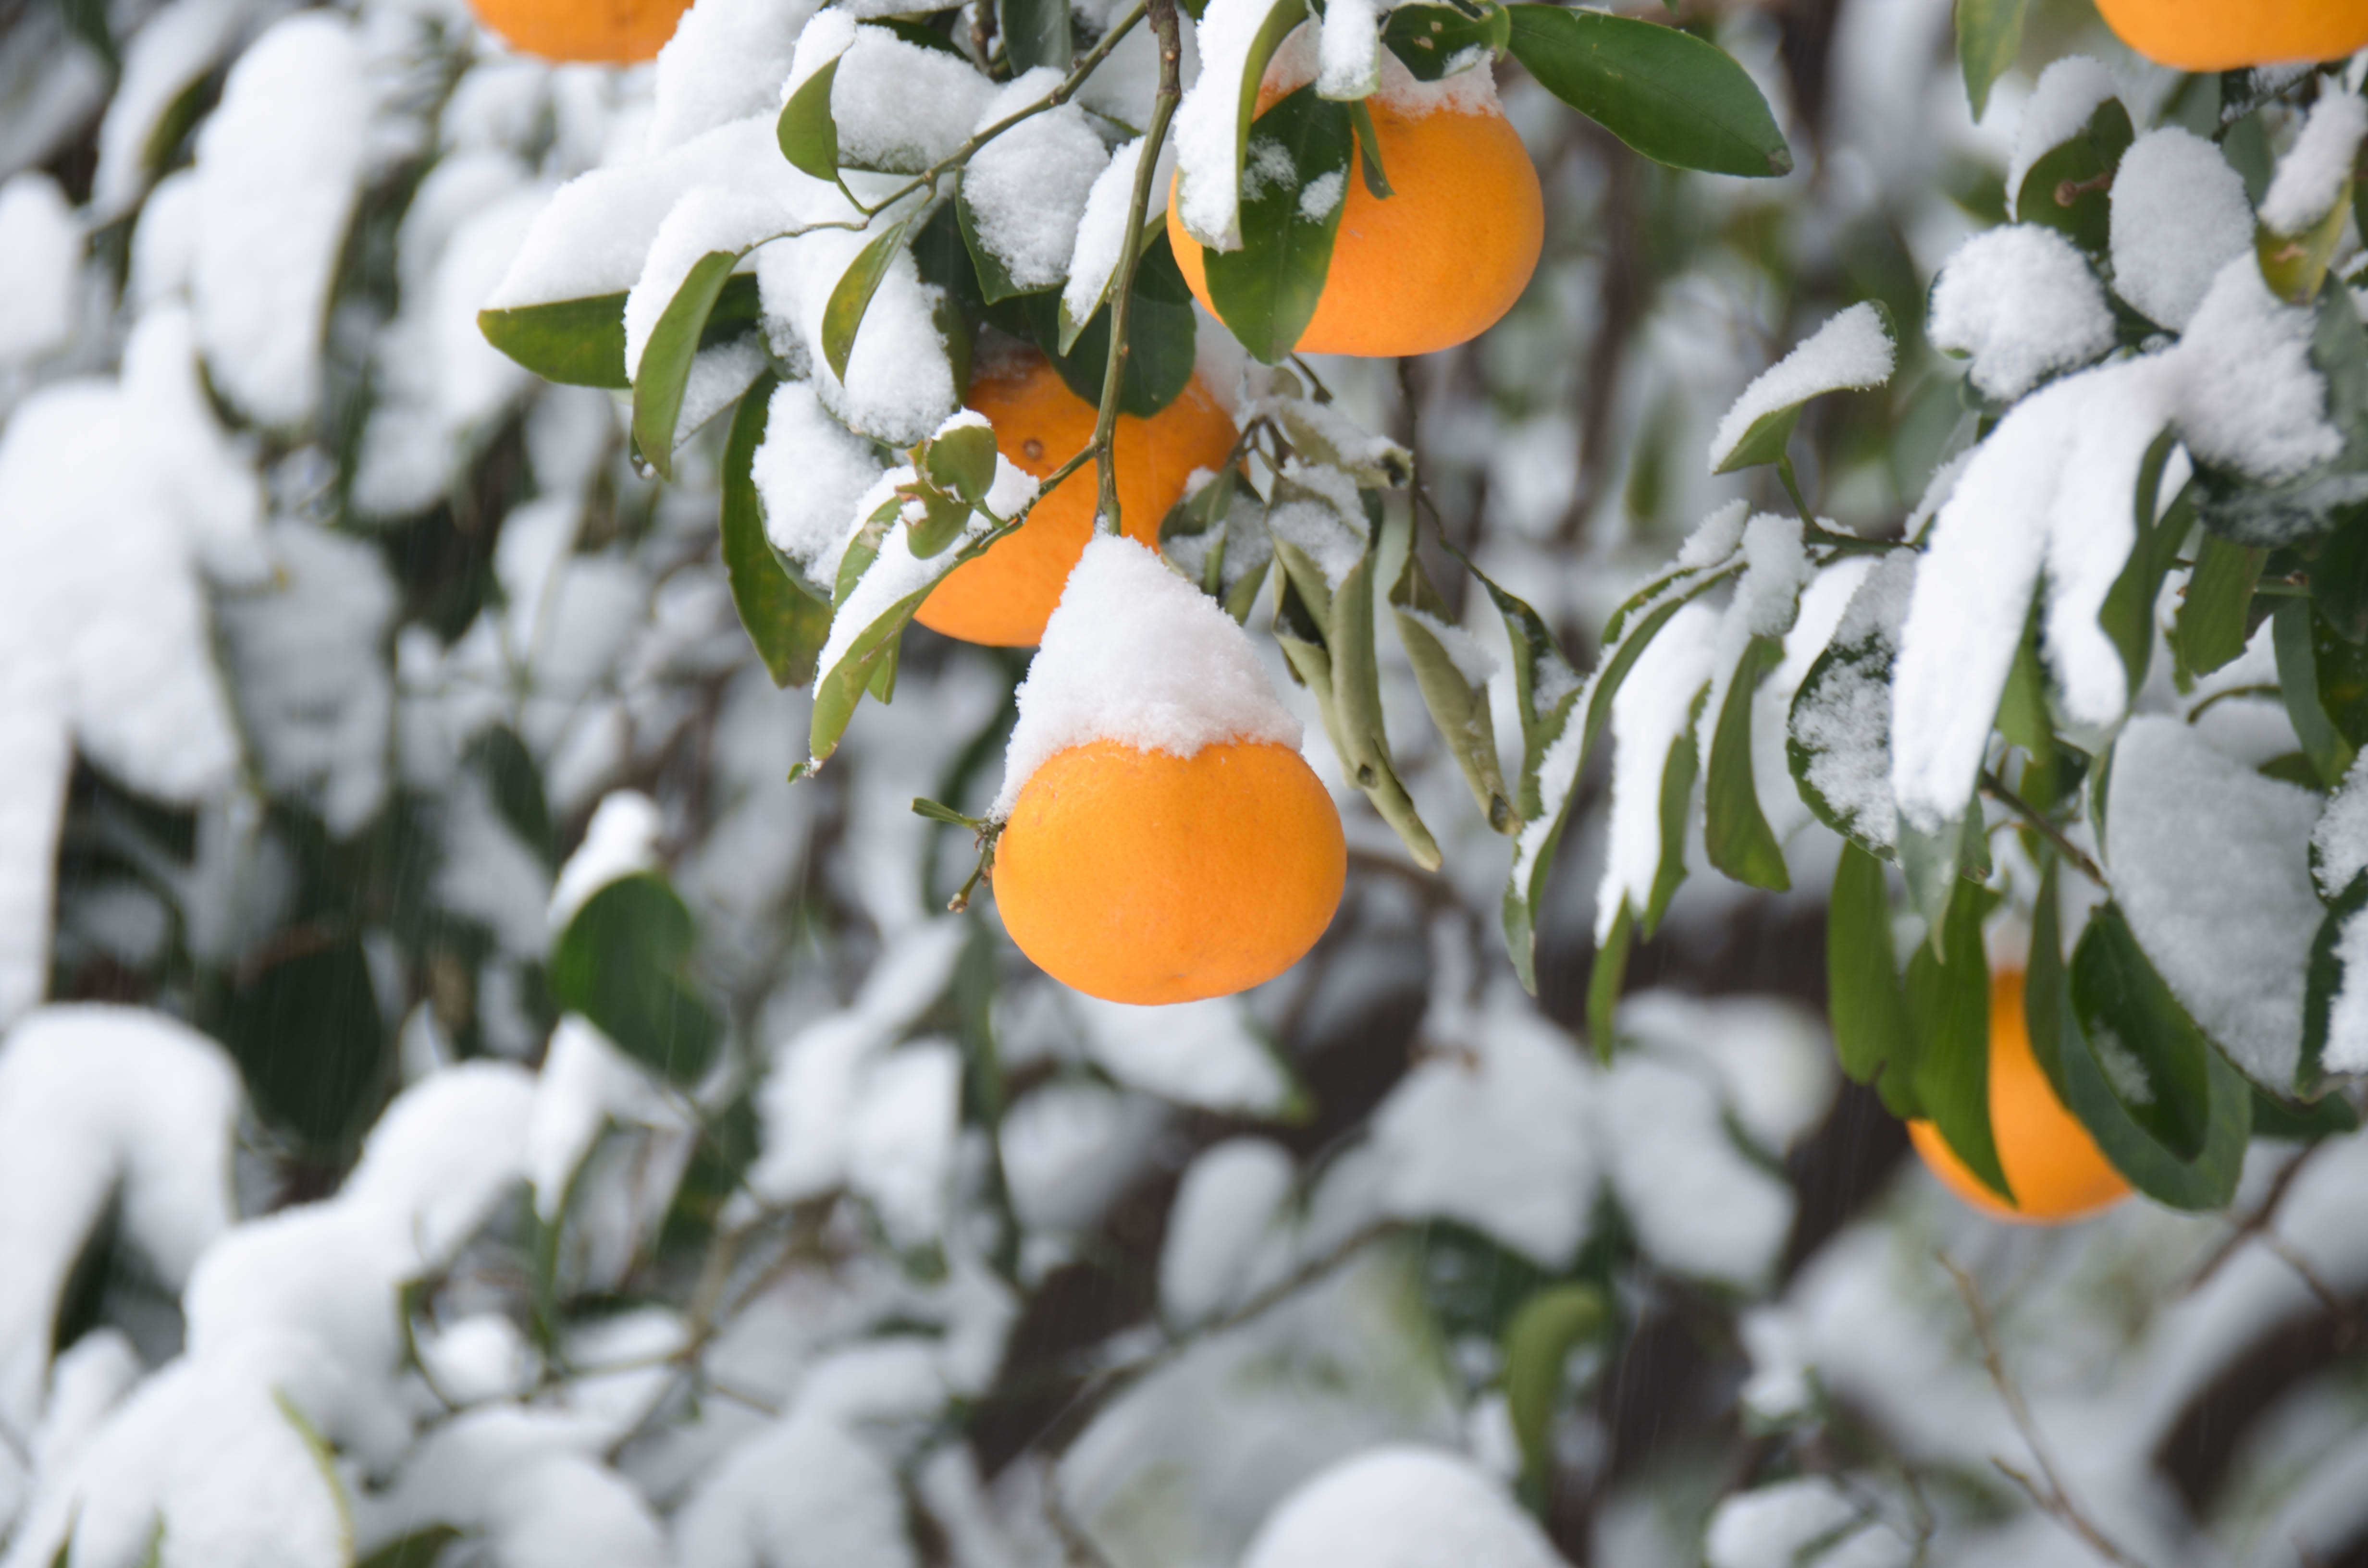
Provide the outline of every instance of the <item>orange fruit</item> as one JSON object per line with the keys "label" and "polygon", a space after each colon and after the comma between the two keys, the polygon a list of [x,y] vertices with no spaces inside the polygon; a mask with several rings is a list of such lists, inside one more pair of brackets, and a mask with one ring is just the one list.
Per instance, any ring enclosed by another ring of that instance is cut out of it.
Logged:
{"label": "orange fruit", "polygon": [[630,64],[653,59],[671,38],[692,0],[470,0],[478,20],[518,50],[552,61]]}
{"label": "orange fruit", "polygon": [[[1515,303],[1537,267],[1543,239],[1543,201],[1536,169],[1510,122],[1494,104],[1469,113],[1447,106],[1413,118],[1377,97],[1367,100],[1393,197],[1374,198],[1362,182],[1360,149],[1354,153],[1330,267],[1315,310],[1295,347],[1299,353],[1386,357],[1418,355],[1466,342],[1497,323]],[[1171,185],[1167,226],[1179,268],[1195,297],[1214,314],[1201,247],[1184,229]],[[1282,95],[1271,82],[1260,88],[1259,114]]]}
{"label": "orange fruit", "polygon": [[1334,917],[1344,885],[1347,851],[1338,813],[1326,790],[1296,750],[1267,742],[1219,744],[1185,757],[1100,739],[1056,752],[1034,771],[1017,798],[996,846],[992,881],[1003,925],[1021,950],[1044,971],[1076,990],[1110,1001],[1149,1006],[1239,993],[1283,972],[1314,945]]}
{"label": "orange fruit", "polygon": [[2030,1044],[2025,1014],[2022,973],[2006,970],[1992,977],[1988,1094],[1994,1136],[2014,1201],[2010,1206],[1962,1163],[1930,1120],[1912,1119],[1907,1126],[1916,1151],[1934,1174],[1964,1200],[1992,1216],[2018,1222],[2055,1222],[2080,1217],[2115,1203],[2130,1192],[2129,1184],[2100,1153],[2089,1133],[2057,1098]]}
{"label": "orange fruit", "polygon": [[[1019,529],[940,581],[916,615],[923,625],[951,637],[983,644],[1030,647],[1040,642],[1047,620],[1094,529],[1098,497],[1097,473],[1089,463],[1038,503]],[[1167,408],[1147,419],[1121,415],[1114,437],[1121,526],[1126,535],[1156,551],[1161,525],[1194,471],[1222,468],[1238,436],[1232,418],[1196,376]],[[1091,442],[1097,408],[1073,393],[1042,354],[1031,349],[1001,357],[973,374],[965,404],[991,421],[1003,457],[1036,477],[1043,478]]]}
{"label": "orange fruit", "polygon": [[2134,50],[2157,62],[2189,71],[2218,71],[2243,67],[2324,61],[2348,56],[2368,45],[2368,0],[2098,0],[2099,9],[2117,35]]}

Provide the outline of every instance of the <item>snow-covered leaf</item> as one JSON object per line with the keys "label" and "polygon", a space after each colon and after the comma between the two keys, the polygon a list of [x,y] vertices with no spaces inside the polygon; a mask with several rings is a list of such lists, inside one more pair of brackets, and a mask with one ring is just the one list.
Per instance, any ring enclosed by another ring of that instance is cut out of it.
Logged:
{"label": "snow-covered leaf", "polygon": [[1748,177],[1778,177],[1793,171],[1793,155],[1764,97],[1743,67],[1714,45],[1682,30],[1638,19],[1543,4],[1511,5],[1510,51],[1550,92],[1595,120],[1643,155],[1670,166]]}
{"label": "snow-covered leaf", "polygon": [[1777,637],[1753,636],[1733,676],[1718,715],[1705,774],[1705,846],[1712,865],[1746,884],[1781,892],[1791,886],[1782,849],[1759,805],[1752,756],[1753,703],[1760,682],[1783,657],[1783,643]]}
{"label": "snow-covered leaf", "polygon": [[1398,633],[1428,709],[1492,828],[1500,833],[1516,833],[1521,825],[1501,772],[1487,687],[1496,663],[1454,619],[1452,610],[1422,569],[1417,551],[1409,549],[1403,570],[1389,595]]}
{"label": "snow-covered leaf", "polygon": [[[1127,353],[1122,369],[1119,402],[1121,413],[1146,420],[1165,409],[1183,392],[1194,374],[1197,350],[1197,306],[1178,267],[1163,223],[1146,244],[1137,267],[1127,324]],[[1064,384],[1082,400],[1099,408],[1107,377],[1112,310],[1106,301],[1072,336],[1064,321],[1066,295],[1046,291],[1020,296],[1018,302]]]}
{"label": "snow-covered leaf", "polygon": [[757,454],[766,442],[776,380],[768,374],[744,395],[725,449],[720,522],[723,556],[738,617],[777,687],[803,686],[814,679],[816,657],[828,636],[831,606],[805,589],[785,566],[767,534],[763,509],[753,472]]}
{"label": "snow-covered leaf", "polygon": [[1241,1568],[1324,1568],[1352,1562],[1363,1568],[1452,1568],[1486,1562],[1492,1568],[1562,1568],[1563,1561],[1537,1525],[1491,1477],[1461,1454],[1411,1445],[1372,1449],[1319,1474],[1278,1506],[1241,1561]]}
{"label": "snow-covered leaf", "polygon": [[1247,193],[1246,166],[1260,88],[1268,65],[1289,34],[1307,17],[1306,0],[1211,0],[1197,28],[1202,71],[1185,96],[1174,121],[1178,154],[1178,210],[1187,232],[1203,244],[1222,251],[1241,245],[1240,204]]}
{"label": "snow-covered leaf", "polygon": [[661,477],[670,477],[687,388],[712,312],[740,256],[734,252],[710,252],[694,263],[651,333],[634,369],[632,426],[635,442],[643,458]]}
{"label": "snow-covered leaf", "polygon": [[1383,42],[1417,81],[1431,82],[1486,63],[1510,48],[1513,20],[1508,7],[1489,1],[1476,17],[1459,6],[1420,0],[1414,4],[1396,6],[1389,10],[1383,28]]}
{"label": "snow-covered leaf", "polygon": [[[2023,165],[2026,138],[2044,139],[2054,126],[2019,132],[2016,166],[2009,193],[2018,222],[2054,228],[2091,256],[2106,255],[2111,244],[2111,186],[2122,158],[2135,139],[2127,108],[2111,92],[2112,80],[2099,70],[2100,83],[2068,78],[2063,90],[2088,89],[2077,102],[2090,103],[2094,92],[2102,91],[2084,124],[2038,152]],[[2039,111],[2026,108],[2027,118]]]}
{"label": "snow-covered leaf", "polygon": [[[1709,458],[1714,475],[1781,461],[1805,404],[1816,397],[1838,391],[1871,389],[1887,382],[1896,368],[1898,335],[1885,306],[1871,300],[1839,312],[1776,365],[1755,379],[1724,417],[1712,440]],[[1656,32],[1672,31],[1641,23],[1625,23]],[[1584,13],[1556,13],[1578,17]]]}
{"label": "snow-covered leaf", "polygon": [[1313,318],[1326,281],[1346,201],[1356,142],[1348,109],[1308,86],[1279,98],[1250,128],[1241,187],[1238,248],[1204,252],[1207,284],[1215,312],[1253,356],[1271,365],[1287,358]]}
{"label": "snow-covered leaf", "polygon": [[825,356],[834,375],[845,380],[857,336],[872,300],[902,251],[911,224],[909,220],[895,223],[867,243],[833,288],[823,315],[822,342]]}
{"label": "snow-covered leaf", "polygon": [[547,983],[555,1006],[582,1015],[634,1058],[680,1082],[694,1082],[705,1072],[722,1027],[689,981],[689,967],[697,941],[697,926],[677,894],[660,875],[643,871],[608,882],[572,916],[551,953]]}

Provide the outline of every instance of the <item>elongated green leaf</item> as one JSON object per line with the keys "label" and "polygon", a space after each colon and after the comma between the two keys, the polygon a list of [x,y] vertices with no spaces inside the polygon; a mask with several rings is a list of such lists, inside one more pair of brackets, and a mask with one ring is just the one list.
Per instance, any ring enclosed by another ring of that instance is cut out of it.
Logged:
{"label": "elongated green leaf", "polygon": [[1484,6],[1478,17],[1453,5],[1418,3],[1397,6],[1389,12],[1383,28],[1383,42],[1417,80],[1435,81],[1486,62],[1511,46],[1512,17],[1505,6],[1492,3]]}
{"label": "elongated green leaf", "polygon": [[2059,859],[2051,849],[2043,851],[2044,869],[2034,904],[2024,979],[2024,1009],[2026,1028],[2033,1054],[2058,1099],[2068,1104],[2068,1094],[2061,1062],[2061,993],[2069,982],[2063,954]]}
{"label": "elongated green leaf", "polygon": [[2110,188],[2122,157],[2135,139],[2128,111],[2117,97],[2100,106],[2084,128],[2032,162],[2019,190],[2008,194],[2018,222],[2052,227],[2094,256],[2105,256],[2110,244]]}
{"label": "elongated green leaf", "polygon": [[633,435],[643,458],[662,477],[671,477],[672,457],[688,381],[712,312],[740,257],[734,252],[712,252],[695,262],[647,340],[633,381]]}
{"label": "elongated green leaf", "polygon": [[2306,600],[2290,600],[2282,605],[2272,618],[2272,635],[2284,705],[2302,748],[2318,772],[2320,788],[2332,789],[2349,773],[2357,750],[2334,723],[2322,699],[2313,608]]}
{"label": "elongated green leaf", "polygon": [[1623,900],[1615,916],[1611,931],[1597,951],[1590,972],[1587,1001],[1587,1017],[1589,1039],[1599,1061],[1609,1063],[1614,1051],[1614,1019],[1635,935],[1635,918],[1634,909]]}
{"label": "elongated green leaf", "polygon": [[1743,654],[1716,722],[1705,782],[1705,848],[1713,866],[1737,881],[1770,891],[1789,891],[1790,881],[1782,853],[1758,801],[1752,755],[1752,717],[1756,690],[1765,676],[1782,661],[1782,639],[1755,635]]}
{"label": "elongated green leaf", "polygon": [[1861,635],[1835,639],[1813,664],[1795,695],[1788,721],[1787,762],[1801,800],[1821,822],[1871,855],[1888,860],[1896,854],[1896,829],[1889,805],[1891,674],[1896,653],[1890,632],[1877,625]]}
{"label": "elongated green leaf", "polygon": [[1017,74],[1042,66],[1067,74],[1074,53],[1069,0],[996,0],[996,20],[1013,72]]}
{"label": "elongated green leaf", "polygon": [[617,880],[595,893],[575,915],[552,949],[547,976],[552,998],[560,1010],[579,1013],[631,1056],[679,1083],[692,1083],[705,1074],[722,1028],[690,982],[690,965],[697,941],[697,925],[679,897],[661,876],[644,872]]}
{"label": "elongated green leaf", "polygon": [[[1128,355],[1121,375],[1121,413],[1145,419],[1168,407],[1190,382],[1197,356],[1197,321],[1193,297],[1184,280],[1163,225],[1145,247],[1137,268],[1128,319]],[[1064,384],[1083,401],[1099,407],[1107,369],[1112,310],[1106,301],[1064,350],[1057,347],[1061,334],[1058,291],[1022,295],[1015,301]]]}
{"label": "elongated green leaf", "polygon": [[831,606],[805,589],[785,568],[768,539],[752,472],[755,454],[763,442],[776,378],[768,374],[743,397],[725,449],[720,522],[723,555],[736,612],[777,687],[803,686],[814,680],[815,658],[828,636]]}
{"label": "elongated green leaf", "polygon": [[1611,1313],[1601,1290],[1588,1283],[1561,1283],[1542,1288],[1524,1300],[1506,1326],[1503,1342],[1503,1382],[1509,1421],[1522,1459],[1524,1475],[1533,1485],[1543,1483],[1552,1470],[1551,1428],[1565,1391],[1566,1364],[1579,1346],[1603,1336],[1611,1326]]}
{"label": "elongated green leaf", "polygon": [[1686,847],[1692,804],[1693,787],[1700,771],[1699,724],[1710,690],[1706,682],[1689,710],[1686,723],[1672,743],[1664,763],[1657,803],[1660,835],[1659,853],[1649,901],[1639,920],[1642,937],[1652,937],[1686,875]]}
{"label": "elongated green leaf", "polygon": [[966,187],[957,190],[955,206],[960,232],[971,258],[983,301],[990,306],[1035,290],[1023,290],[1012,278],[1006,264],[981,237],[974,211],[967,197]]}
{"label": "elongated green leaf", "polygon": [[2135,499],[2135,541],[2130,557],[2109,592],[2097,619],[2121,655],[2132,698],[2143,685],[2149,666],[2156,635],[2155,614],[2164,579],[2177,557],[2178,549],[2193,526],[2196,517],[2190,494],[2184,493],[2157,517],[2161,482],[2176,439],[2167,431],[2156,440],[2144,460]]}
{"label": "elongated green leaf", "polygon": [[463,1539],[461,1531],[448,1525],[436,1525],[404,1536],[387,1544],[360,1562],[359,1568],[434,1568],[447,1548]]}
{"label": "elongated green leaf", "polygon": [[1286,359],[1313,317],[1325,283],[1347,196],[1356,141],[1347,108],[1320,98],[1310,85],[1277,100],[1250,128],[1250,173],[1245,176],[1240,218],[1242,243],[1238,250],[1204,252],[1207,284],[1216,312],[1252,355],[1271,365]]}
{"label": "elongated green leaf", "polygon": [[2368,908],[2368,872],[2362,872],[2332,901],[2314,939],[2307,972],[2304,1039],[2294,1087],[2298,1095],[2315,1096],[2326,1089],[2325,1058],[2329,1039],[2334,1004],[2353,980],[2343,954],[2343,934]]}
{"label": "elongated green leaf", "polygon": [[838,281],[825,307],[822,335],[825,358],[835,375],[844,380],[859,330],[872,299],[904,244],[912,222],[908,220],[892,225],[867,244]]}
{"label": "elongated green leaf", "polygon": [[1968,98],[1976,121],[1984,116],[1993,83],[2013,64],[2020,50],[2028,0],[1955,0],[1955,18],[1958,51]]}
{"label": "elongated green leaf", "polygon": [[2171,644],[2182,685],[2224,667],[2244,652],[2252,629],[2248,619],[2254,593],[2269,551],[2236,544],[2214,533],[2203,533],[2196,562],[2175,618]]}
{"label": "elongated green leaf", "polygon": [[1918,1106],[1964,1165],[1995,1192],[2013,1201],[1991,1128],[1989,1097],[1990,985],[1981,925],[1998,896],[1975,883],[1959,881],[1948,909],[1944,957],[1928,941],[1910,959],[1905,983],[1906,1012],[1916,1039],[1912,1079]]}
{"label": "elongated green leaf", "polygon": [[2291,305],[2309,304],[2318,294],[2340,243],[2351,205],[2348,180],[2341,196],[2315,224],[2298,234],[2280,234],[2261,226],[2257,233],[2256,252],[2262,274],[2271,291]]}
{"label": "elongated green leaf", "polygon": [[1366,190],[1375,199],[1388,200],[1395,194],[1388,180],[1377,131],[1368,105],[1360,98],[1347,103],[1357,147],[1356,159]]}
{"label": "elongated green leaf", "polygon": [[833,59],[811,74],[786,102],[777,123],[777,141],[786,159],[795,167],[816,179],[836,182],[840,178],[839,142],[831,100],[839,59]]}
{"label": "elongated green leaf", "polygon": [[[1715,464],[1714,472],[1722,475],[1752,467],[1781,463],[1785,459],[1788,445],[1809,402],[1829,393],[1864,389],[1838,379],[1804,389],[1793,401],[1759,414],[1737,440]],[[1901,340],[1898,329],[1887,307],[1881,301],[1870,301],[1851,308],[1850,314],[1862,309],[1873,311],[1889,342],[1895,346]]]}
{"label": "elongated green leaf", "polygon": [[624,293],[478,312],[480,331],[492,346],[544,381],[620,391],[631,385],[625,365],[626,334],[623,322]]}
{"label": "elongated green leaf", "polygon": [[1714,46],[1673,28],[1594,11],[1577,11],[1543,3],[1512,5],[1510,51],[1544,87],[1598,122],[1642,155],[1671,166],[1747,177],[1778,177],[1793,171],[1793,156],[1764,97],[1740,65]]}
{"label": "elongated green leaf", "polygon": [[[2145,956],[2117,909],[2109,903],[2096,911],[2074,954],[2067,983],[2060,994],[2057,1041],[2067,1106],[2095,1138],[2101,1152],[2137,1188],[2168,1206],[2192,1211],[2224,1207],[2234,1195],[2250,1131],[2253,1098],[2245,1079],[2192,1023]],[[2170,1127],[2192,1154],[2167,1144],[2154,1129]],[[2132,1089],[2142,1084],[2155,1103],[2133,1105]]]}
{"label": "elongated green leaf", "polygon": [[350,1148],[374,1119],[389,1089],[390,1053],[368,956],[358,936],[348,933],[321,945],[290,945],[294,950],[239,977],[222,1018],[221,1029],[257,1112],[319,1153]]}
{"label": "elongated green leaf", "polygon": [[1513,833],[1521,825],[1501,772],[1485,671],[1473,663],[1473,640],[1455,624],[1452,610],[1421,567],[1418,551],[1409,549],[1401,573],[1389,596],[1397,630],[1430,716],[1463,772],[1479,807],[1497,833]]}
{"label": "elongated green leaf", "polygon": [[1852,1080],[1864,1084],[1879,1082],[1887,1107],[1901,1117],[1918,1113],[1913,1087],[1914,1037],[1908,1027],[1896,961],[1887,881],[1883,863],[1854,842],[1844,842],[1828,905],[1827,953],[1829,1018],[1840,1066]]}

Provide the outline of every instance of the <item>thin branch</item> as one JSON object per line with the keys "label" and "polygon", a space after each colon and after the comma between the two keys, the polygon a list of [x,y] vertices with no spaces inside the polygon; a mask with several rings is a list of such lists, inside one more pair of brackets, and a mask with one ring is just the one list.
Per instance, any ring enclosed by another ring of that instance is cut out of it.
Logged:
{"label": "thin branch", "polygon": [[1107,365],[1093,446],[1099,478],[1099,527],[1116,536],[1121,528],[1114,446],[1120,399],[1128,351],[1128,332],[1134,282],[1143,249],[1142,239],[1159,155],[1180,96],[1180,31],[1174,0],[1150,0],[1150,14],[1156,35],[1160,65],[1159,83],[1150,125],[1144,138],[1116,270],[1111,280],[1110,335]]}
{"label": "thin branch", "polygon": [[2308,1144],[2280,1170],[2259,1206],[2240,1223],[2235,1226],[2203,1264],[2171,1293],[2176,1297],[2189,1295],[2202,1289],[2251,1240],[2268,1231],[2283,1203],[2304,1168],[2327,1143],[2322,1140]]}
{"label": "thin branch", "polygon": [[2072,1531],[2099,1554],[2121,1568],[2147,1568],[2147,1564],[2121,1547],[2080,1509],[2063,1482],[2027,1403],[2008,1375],[1987,1312],[1971,1278],[1944,1254],[1935,1253],[1939,1262],[1954,1281],[1967,1307],[1987,1373],[2018,1431],[2039,1467],[2040,1476],[2033,1479],[2001,1459],[1992,1459],[1998,1469],[2029,1495],[2035,1506]]}
{"label": "thin branch", "polygon": [[2100,888],[2110,889],[2110,882],[2092,858],[2070,841],[2057,825],[2009,788],[1994,770],[1984,769],[1980,781],[1982,790],[2001,803],[2046,839],[2058,854]]}

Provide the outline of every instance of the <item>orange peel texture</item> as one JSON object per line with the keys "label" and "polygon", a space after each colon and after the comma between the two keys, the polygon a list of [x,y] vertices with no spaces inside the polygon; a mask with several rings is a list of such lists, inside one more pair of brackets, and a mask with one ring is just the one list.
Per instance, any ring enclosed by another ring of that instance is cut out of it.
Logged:
{"label": "orange peel texture", "polygon": [[1189,758],[1099,739],[1061,751],[1042,764],[1021,790],[996,846],[992,885],[1005,927],[1021,950],[1044,971],[1072,988],[1106,1000],[1140,1005],[1171,1004],[1237,993],[1272,978],[1298,960],[1322,937],[1337,909],[1345,881],[1346,845],[1337,807],[1298,752],[1269,742],[1209,745]]}
{"label": "orange peel texture", "polygon": [[625,64],[652,60],[670,39],[692,0],[472,0],[472,7],[480,21],[516,49],[551,61]]}
{"label": "orange peel texture", "polygon": [[1916,1152],[1941,1182],[1968,1204],[1994,1217],[2023,1223],[2053,1223],[2083,1217],[2117,1202],[2131,1191],[2129,1184],[2101,1153],[2090,1134],[2060,1102],[2031,1047],[2025,1017],[2023,975],[2018,971],[2001,971],[1992,978],[1988,1096],[1994,1132],[2003,1169],[2016,1199],[2010,1206],[1962,1163],[1930,1120],[1912,1119],[1907,1127]]}
{"label": "orange peel texture", "polygon": [[2159,63],[2192,72],[2335,60],[2368,47],[2368,0],[2098,0],[2099,9],[2114,32],[2135,51]]}
{"label": "orange peel texture", "polygon": [[[1537,267],[1543,239],[1543,199],[1535,166],[1509,121],[1495,106],[1472,113],[1443,106],[1414,119],[1375,98],[1367,100],[1393,197],[1378,199],[1363,185],[1360,149],[1354,155],[1333,256],[1315,312],[1295,348],[1300,353],[1384,357],[1420,355],[1468,341],[1499,321],[1516,302]],[[1195,297],[1214,314],[1202,248],[1184,229],[1171,185],[1167,227],[1179,269]],[[1278,94],[1262,88],[1259,113]]]}
{"label": "orange peel texture", "polygon": [[[923,625],[951,638],[995,646],[1036,645],[1095,525],[1098,477],[1089,464],[1037,504],[1019,529],[948,575],[924,601],[916,617]],[[1123,533],[1156,551],[1161,525],[1194,471],[1222,468],[1237,437],[1233,419],[1196,376],[1172,403],[1147,420],[1121,414],[1114,435],[1120,508]],[[1049,361],[1031,349],[983,368],[971,381],[965,404],[991,421],[1003,457],[1041,480],[1091,442],[1098,411],[1069,390]]]}

